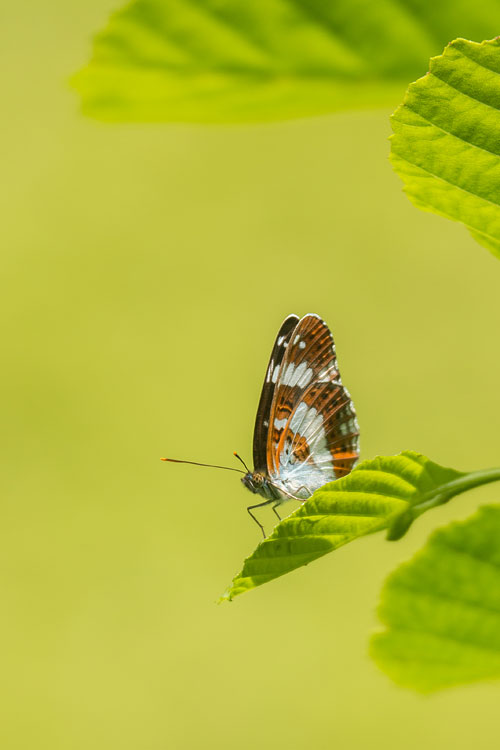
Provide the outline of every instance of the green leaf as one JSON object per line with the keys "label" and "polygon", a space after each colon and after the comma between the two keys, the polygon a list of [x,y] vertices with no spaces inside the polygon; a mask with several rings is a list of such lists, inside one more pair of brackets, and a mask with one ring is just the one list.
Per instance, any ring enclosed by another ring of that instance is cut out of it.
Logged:
{"label": "green leaf", "polygon": [[380,457],[363,462],[347,476],[323,486],[294,512],[278,524],[273,532],[244,562],[242,569],[220,600],[230,600],[235,596],[300,567],[361,536],[389,527],[389,538],[400,538],[416,517],[430,508],[445,503],[453,496],[479,485],[500,479],[500,469],[476,472],[467,474],[439,466],[421,454],[407,451],[396,456]]}
{"label": "green leaf", "polygon": [[498,20],[499,0],[483,0],[480,4],[402,0],[385,0],[376,3],[366,0],[254,0],[135,0],[113,15],[106,29],[95,38],[91,62],[72,79],[82,97],[84,113],[103,120],[221,122],[260,121],[317,115],[353,107],[392,106],[408,81],[422,73],[427,59],[454,36],[488,37]]}
{"label": "green leaf", "polygon": [[500,677],[500,507],[483,507],[471,518],[463,522],[456,522],[434,533],[424,548],[410,561],[399,567],[388,579],[384,587],[379,614],[388,631],[372,636],[371,653],[378,665],[398,684],[424,692],[429,692],[457,684]]}
{"label": "green leaf", "polygon": [[464,473],[440,466],[419,453],[407,451],[396,456],[380,457],[362,462],[347,476],[323,486],[294,512],[278,524],[271,535],[257,546],[256,550],[244,561],[242,570],[234,579],[220,600],[230,600],[236,596],[306,564],[361,536],[388,528],[388,539],[398,539],[406,532],[414,519],[429,509],[447,502],[455,495],[482,484],[500,479],[500,469]]}
{"label": "green leaf", "polygon": [[405,184],[405,191],[412,202],[419,207],[465,224],[478,242],[500,258],[500,41],[496,39],[479,44],[458,38],[446,48],[441,56],[431,59],[430,72],[409,86],[402,105],[396,110],[391,119],[393,128],[391,162]]}

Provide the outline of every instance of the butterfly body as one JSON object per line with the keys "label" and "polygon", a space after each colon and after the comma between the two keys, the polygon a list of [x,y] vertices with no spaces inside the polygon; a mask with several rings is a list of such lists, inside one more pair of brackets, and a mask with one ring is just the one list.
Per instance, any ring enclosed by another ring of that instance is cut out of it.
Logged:
{"label": "butterfly body", "polygon": [[268,500],[275,500],[280,501],[282,496],[277,487],[276,487],[269,483],[269,478],[258,472],[247,472],[241,480],[242,482],[252,493],[261,495]]}
{"label": "butterfly body", "polygon": [[[265,500],[261,505],[273,503],[273,510],[284,501],[291,499],[305,501],[317,489],[325,484],[349,473],[359,458],[359,428],[350,395],[343,385],[340,377],[333,338],[327,325],[314,313],[300,318],[292,314],[285,319],[277,335],[266,374],[255,422],[253,451],[255,468],[241,479],[252,493],[261,495]],[[262,527],[250,510],[258,506],[250,506],[249,513]]]}

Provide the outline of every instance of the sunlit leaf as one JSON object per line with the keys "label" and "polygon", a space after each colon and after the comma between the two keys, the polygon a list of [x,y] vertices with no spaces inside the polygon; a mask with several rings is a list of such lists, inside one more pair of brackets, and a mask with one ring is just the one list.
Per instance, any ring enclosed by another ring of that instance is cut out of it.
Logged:
{"label": "sunlit leaf", "polygon": [[427,60],[449,40],[461,35],[481,39],[490,36],[499,16],[499,0],[484,0],[476,4],[447,1],[416,3],[412,0],[385,0],[375,3],[368,0],[220,0],[134,0],[112,16],[107,27],[95,38],[91,62],[72,80],[82,97],[84,113],[104,120],[221,122],[260,121],[323,114],[345,108],[392,105],[401,95],[408,81],[424,72]]}
{"label": "sunlit leaf", "polygon": [[476,240],[500,257],[500,41],[496,39],[479,44],[458,38],[446,48],[441,56],[432,59],[429,73],[409,86],[403,103],[392,116],[393,135],[391,159],[394,167],[405,183],[405,192],[417,206],[465,224]]}
{"label": "sunlit leaf", "polygon": [[379,614],[388,631],[374,635],[370,649],[376,662],[397,683],[426,693],[456,684],[500,677],[500,507],[485,507],[465,522],[456,522],[434,533],[426,545],[411,561],[400,566],[388,579],[383,590]]}
{"label": "sunlit leaf", "polygon": [[241,573],[237,575],[222,598],[231,599],[236,595],[260,585],[312,561],[360,536],[387,527],[390,519],[395,519],[422,498],[430,496],[445,485],[464,476],[459,472],[441,467],[418,453],[406,452],[397,456],[377,458],[363,462],[347,476],[324,486],[292,514],[279,523],[272,534],[258,546],[252,555],[245,560]]}
{"label": "sunlit leaf", "polygon": [[220,600],[229,599],[304,565],[363,535],[388,528],[388,539],[399,539],[417,517],[431,508],[447,502],[455,495],[485,483],[500,480],[500,469],[464,473],[440,466],[419,453],[407,451],[396,456],[380,457],[363,462],[347,476],[324,486],[294,512],[278,524],[273,532],[244,562],[242,570],[234,579]]}

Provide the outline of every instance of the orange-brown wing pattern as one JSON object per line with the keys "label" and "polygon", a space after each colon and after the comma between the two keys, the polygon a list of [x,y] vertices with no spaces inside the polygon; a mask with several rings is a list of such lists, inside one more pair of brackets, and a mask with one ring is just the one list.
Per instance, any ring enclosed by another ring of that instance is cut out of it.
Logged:
{"label": "orange-brown wing pattern", "polygon": [[359,429],[350,395],[341,382],[332,335],[326,324],[317,315],[307,315],[298,322],[289,339],[287,349],[280,368],[274,393],[267,444],[267,464],[269,477],[289,493],[305,499],[316,489],[329,481],[349,473],[359,457]]}

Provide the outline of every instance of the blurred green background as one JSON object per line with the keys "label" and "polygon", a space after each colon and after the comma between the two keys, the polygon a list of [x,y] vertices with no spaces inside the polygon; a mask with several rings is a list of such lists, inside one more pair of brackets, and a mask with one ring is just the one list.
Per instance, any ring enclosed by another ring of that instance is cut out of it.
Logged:
{"label": "blurred green background", "polygon": [[1,748],[159,750],[165,748],[398,748],[497,746],[498,684],[463,687],[426,699],[394,686],[367,657],[368,636],[377,626],[375,607],[385,575],[422,545],[431,530],[449,519],[466,517],[481,502],[496,502],[499,490],[492,484],[423,517],[400,543],[387,544],[381,536],[367,538],[227,605],[214,604],[260,536],[244,510],[251,497],[233,474],[160,463],[161,454],[231,464],[234,449],[250,461],[254,414],[273,338],[285,314],[319,312],[334,330],[343,376],[358,409],[364,458],[413,448],[446,465],[465,470],[498,465],[500,351],[498,347],[500,265],[459,226],[411,207],[388,163],[388,111],[348,114],[278,125],[244,127],[108,126],[83,119],[66,79],[90,56],[90,34],[102,27],[115,3],[92,0],[67,5],[55,0],[45,3],[21,2],[2,9],[3,122],[1,258],[2,400],[1,640],[3,644],[0,737]]}

